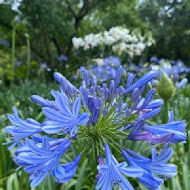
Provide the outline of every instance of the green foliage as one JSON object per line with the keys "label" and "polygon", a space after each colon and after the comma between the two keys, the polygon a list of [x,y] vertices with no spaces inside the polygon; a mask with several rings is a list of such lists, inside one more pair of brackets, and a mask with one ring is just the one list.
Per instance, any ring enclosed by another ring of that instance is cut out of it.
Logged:
{"label": "green foliage", "polygon": [[177,1],[165,0],[166,1],[160,0],[157,1],[153,0],[145,0],[140,4],[139,11],[140,16],[144,22],[148,23],[148,25],[152,30],[154,39],[156,40],[156,45],[149,50],[149,56],[155,55],[159,57],[162,57],[175,60],[180,59],[184,60],[189,66],[190,62],[189,47],[190,36],[188,32],[190,27],[189,17],[190,17],[190,0]]}

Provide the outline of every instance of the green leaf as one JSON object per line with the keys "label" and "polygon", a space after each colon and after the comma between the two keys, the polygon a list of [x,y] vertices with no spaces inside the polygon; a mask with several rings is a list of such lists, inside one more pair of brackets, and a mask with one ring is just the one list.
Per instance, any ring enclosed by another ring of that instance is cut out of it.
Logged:
{"label": "green leaf", "polygon": [[81,190],[82,189],[82,185],[85,178],[84,174],[85,175],[86,166],[88,161],[88,159],[85,159],[82,164],[82,165],[79,170],[79,172],[77,176],[77,182],[75,186],[75,190]]}

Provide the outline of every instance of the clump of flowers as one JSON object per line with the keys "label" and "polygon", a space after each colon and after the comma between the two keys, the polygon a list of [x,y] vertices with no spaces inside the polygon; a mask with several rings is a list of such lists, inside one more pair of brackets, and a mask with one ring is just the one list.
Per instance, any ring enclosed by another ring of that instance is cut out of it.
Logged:
{"label": "clump of flowers", "polygon": [[[163,59],[164,58],[159,59],[156,57],[152,57],[150,60],[152,70],[156,71],[160,71],[160,68],[164,71],[166,75],[172,79],[177,86],[177,82],[178,84],[180,79],[181,80],[185,78],[189,72],[190,70],[182,61],[178,61]],[[159,78],[161,75],[161,71],[158,76]]]}
{"label": "clump of flowers", "polygon": [[[147,121],[161,111],[160,107],[164,102],[160,99],[154,99],[156,89],[149,89],[148,83],[157,77],[154,71],[147,72],[144,76],[137,80],[133,74],[128,74],[125,86],[120,85],[120,81],[123,73],[123,67],[119,65],[114,78],[108,86],[105,82],[98,86],[96,76],[91,76],[87,70],[84,71],[84,78],[81,85],[78,89],[59,73],[54,73],[54,77],[60,85],[60,91],[51,91],[54,100],[45,99],[37,95],[33,95],[31,99],[42,106],[42,111],[46,118],[43,123],[30,119],[23,120],[19,117],[17,109],[13,108],[14,113],[7,115],[12,124],[5,129],[11,138],[9,150],[16,148],[14,155],[14,161],[20,167],[17,169],[23,168],[30,176],[31,187],[38,186],[49,174],[55,177],[57,183],[64,183],[70,181],[75,174],[76,170],[81,158],[86,152],[91,151],[96,155],[94,161],[97,165],[97,173],[96,177],[97,181],[96,189],[100,190],[125,189],[132,190],[133,188],[127,177],[136,177],[140,183],[148,189],[157,189],[167,178],[171,178],[177,174],[177,166],[168,162],[174,152],[169,148],[169,144],[176,143],[185,142],[186,138],[186,125],[185,121],[175,121],[172,112],[169,112],[169,119],[167,124],[149,125]],[[152,145],[163,144],[163,149],[158,154],[155,147],[152,148],[152,154],[151,158],[146,158],[119,144],[119,139],[135,141],[144,141]],[[60,159],[75,141],[80,146],[81,152],[72,162],[66,163],[61,163]],[[116,149],[123,157],[123,161],[119,163],[112,153]]]}
{"label": "clump of flowers", "polygon": [[[93,76],[94,75],[98,81],[98,82],[103,83],[101,82],[106,82],[106,83],[115,78],[116,74],[116,72],[121,63],[119,57],[111,55],[103,59],[99,58],[100,59],[93,59],[93,63],[88,66],[88,70],[90,74],[91,75]],[[131,64],[124,64],[123,67],[123,73],[126,77],[126,73],[132,73],[138,76],[141,76],[149,70],[150,70],[150,67],[146,64],[142,65],[144,64],[141,63],[137,65],[133,63],[129,63]],[[82,76],[83,79],[86,68],[84,66],[81,66],[78,71],[78,75]]]}
{"label": "clump of flowers", "polygon": [[[120,64],[120,60],[119,57],[114,56],[110,56],[103,59],[97,59],[93,60],[94,62],[94,64],[92,64],[89,66],[89,70],[90,74],[95,76],[97,80],[101,82],[105,82],[111,80],[113,80],[115,78],[117,69]],[[83,76],[84,78],[84,74],[86,73],[86,68],[83,66],[81,66],[79,70],[79,74]]]}
{"label": "clump of flowers", "polygon": [[151,35],[142,36],[141,34],[133,32],[124,27],[118,26],[110,28],[110,30],[102,32],[95,34],[91,33],[87,35],[83,38],[79,37],[80,38],[74,37],[72,40],[75,49],[83,48],[83,50],[85,50],[92,49],[96,47],[103,46],[111,47],[112,51],[117,54],[120,55],[123,53],[127,53],[130,57],[137,55],[137,56],[141,55],[146,46],[151,46],[153,41]]}

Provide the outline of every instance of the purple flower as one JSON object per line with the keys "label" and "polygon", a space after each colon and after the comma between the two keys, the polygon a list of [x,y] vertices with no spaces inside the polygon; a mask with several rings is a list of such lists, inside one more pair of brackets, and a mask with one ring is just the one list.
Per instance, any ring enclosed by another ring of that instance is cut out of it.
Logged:
{"label": "purple flower", "polygon": [[158,125],[152,126],[145,125],[143,128],[143,130],[147,131],[150,134],[154,136],[156,135],[156,136],[160,138],[165,137],[163,143],[167,143],[166,142],[170,143],[174,143],[185,142],[186,140],[186,133],[185,131],[186,125],[185,121],[174,121],[167,124]]}
{"label": "purple flower", "polygon": [[[160,80],[162,78],[163,74],[162,72],[168,76],[173,82],[174,83],[176,88],[180,88],[187,83],[187,79],[185,78],[184,78],[187,74],[189,72],[189,68],[186,67],[182,61],[177,61],[171,60],[161,59],[159,63],[157,62],[159,65],[160,66],[152,64],[151,65],[151,70],[153,70],[158,73],[158,80]],[[181,82],[178,81],[182,80],[181,81]]]}
{"label": "purple flower", "polygon": [[173,114],[170,114],[169,121],[167,124],[157,125],[153,126],[145,125],[144,121],[143,119],[139,119],[134,125],[128,137],[131,140],[136,140],[145,141],[152,144],[175,143],[181,142],[185,142],[186,138],[186,133],[185,131],[186,125],[185,121],[173,121]]}

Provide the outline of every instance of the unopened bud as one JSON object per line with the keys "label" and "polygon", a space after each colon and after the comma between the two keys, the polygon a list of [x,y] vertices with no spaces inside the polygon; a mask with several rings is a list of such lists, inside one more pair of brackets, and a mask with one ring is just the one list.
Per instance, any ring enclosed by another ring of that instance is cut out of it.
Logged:
{"label": "unopened bud", "polygon": [[171,98],[175,91],[175,88],[173,83],[171,79],[166,75],[164,71],[162,71],[162,77],[158,84],[157,85],[157,91],[160,97],[165,101],[169,100]]}

